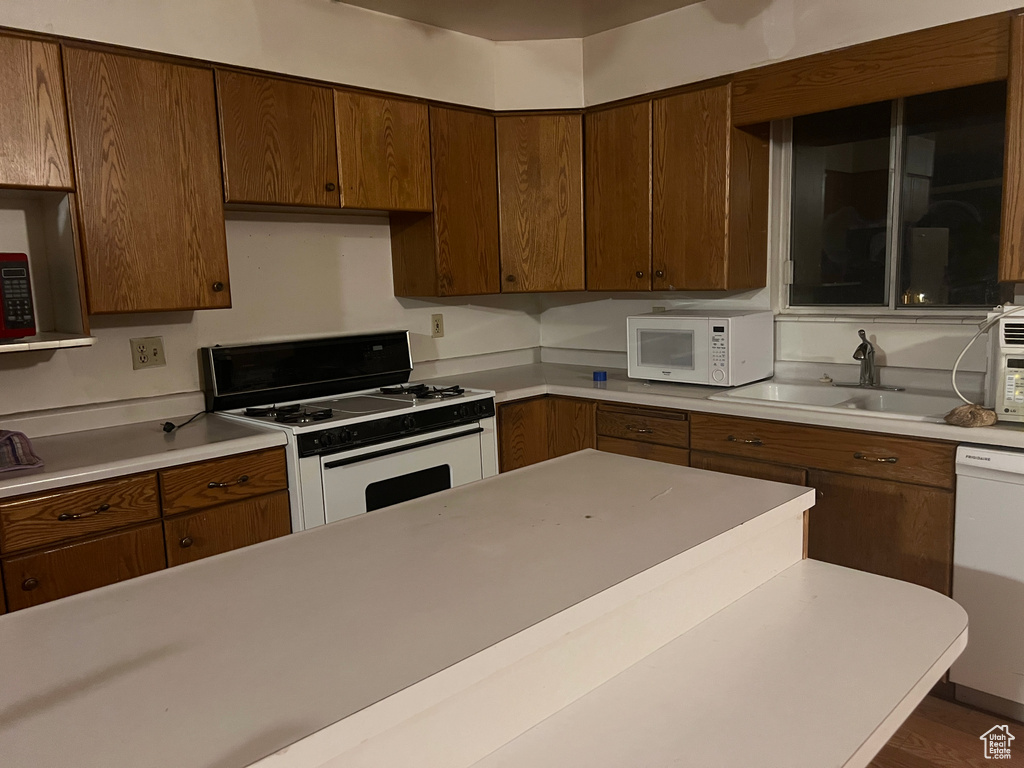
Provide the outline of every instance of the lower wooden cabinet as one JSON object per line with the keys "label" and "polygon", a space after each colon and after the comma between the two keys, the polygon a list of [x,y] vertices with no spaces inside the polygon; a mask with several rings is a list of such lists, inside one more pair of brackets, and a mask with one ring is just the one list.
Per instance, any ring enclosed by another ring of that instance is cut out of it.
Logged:
{"label": "lower wooden cabinet", "polygon": [[691,466],[701,469],[796,485],[807,485],[807,470],[803,468],[776,464],[762,461],[752,460],[695,451],[691,453]]}
{"label": "lower wooden cabinet", "polygon": [[498,405],[499,468],[502,473],[587,448],[595,448],[595,419],[596,403],[592,401],[552,396],[547,396]]}
{"label": "lower wooden cabinet", "polygon": [[34,553],[3,558],[2,568],[8,607],[14,611],[154,572],[166,568],[161,523],[155,522],[135,528]]}
{"label": "lower wooden cabinet", "polygon": [[690,454],[688,450],[669,446],[647,443],[639,441],[600,436],[597,440],[597,450],[684,466],[690,466]]}
{"label": "lower wooden cabinet", "polygon": [[810,513],[808,554],[811,558],[911,582],[933,589],[947,595],[951,593],[954,510],[954,493],[946,490],[884,480],[860,478],[831,472],[810,471],[807,482],[817,491],[816,502]]}
{"label": "lower wooden cabinet", "polygon": [[289,500],[287,491],[280,491],[262,497],[231,503],[197,512],[166,519],[164,523],[167,563],[171,567],[286,535],[291,532]]}

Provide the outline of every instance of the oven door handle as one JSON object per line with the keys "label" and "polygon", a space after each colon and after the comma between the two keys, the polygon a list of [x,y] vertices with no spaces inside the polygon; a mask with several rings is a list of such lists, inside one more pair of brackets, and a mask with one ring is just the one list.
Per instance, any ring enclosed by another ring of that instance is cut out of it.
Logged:
{"label": "oven door handle", "polygon": [[399,453],[464,437],[475,435],[485,431],[481,426],[477,428],[456,434],[431,439],[415,443],[369,453],[329,462],[323,464],[323,469],[331,469],[351,465],[356,463]]}

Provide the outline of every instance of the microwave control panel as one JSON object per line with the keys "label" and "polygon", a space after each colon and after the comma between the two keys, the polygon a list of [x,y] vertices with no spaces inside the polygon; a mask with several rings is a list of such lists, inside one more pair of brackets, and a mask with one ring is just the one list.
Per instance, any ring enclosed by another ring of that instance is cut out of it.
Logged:
{"label": "microwave control panel", "polygon": [[711,380],[715,383],[724,383],[727,379],[728,354],[726,326],[712,324],[711,330],[710,367]]}
{"label": "microwave control panel", "polygon": [[996,404],[996,412],[998,419],[1006,421],[1024,421],[1024,358],[1005,356],[1003,360],[1003,386]]}
{"label": "microwave control panel", "polygon": [[0,338],[24,337],[34,335],[36,331],[27,257],[23,254],[0,254]]}

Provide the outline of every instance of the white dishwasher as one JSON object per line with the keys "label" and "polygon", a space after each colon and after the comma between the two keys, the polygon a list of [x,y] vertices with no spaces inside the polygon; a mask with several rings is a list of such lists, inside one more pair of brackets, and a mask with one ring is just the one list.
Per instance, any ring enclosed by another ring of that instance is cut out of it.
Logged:
{"label": "white dishwasher", "polygon": [[958,448],[956,465],[957,481],[955,516],[953,598],[968,612],[968,647],[951,668],[950,681],[957,684],[956,699],[1020,720],[1024,713],[1024,451],[963,445]]}

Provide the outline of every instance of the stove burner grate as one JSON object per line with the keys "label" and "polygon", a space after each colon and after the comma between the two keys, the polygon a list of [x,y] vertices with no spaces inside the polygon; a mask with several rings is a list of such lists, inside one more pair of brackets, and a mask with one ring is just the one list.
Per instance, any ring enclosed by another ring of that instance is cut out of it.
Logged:
{"label": "stove burner grate", "polygon": [[465,390],[457,386],[443,387],[432,387],[422,384],[414,385],[402,385],[381,388],[380,393],[387,395],[393,395],[400,394],[411,395],[417,399],[444,399],[457,397],[463,394]]}
{"label": "stove burner grate", "polygon": [[279,411],[275,417],[275,421],[279,423],[298,424],[305,424],[325,420],[333,416],[333,410],[329,408],[317,408],[294,406],[294,408],[289,407],[288,411]]}

